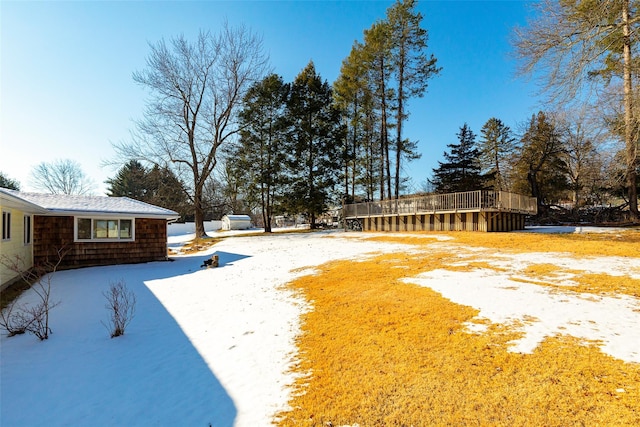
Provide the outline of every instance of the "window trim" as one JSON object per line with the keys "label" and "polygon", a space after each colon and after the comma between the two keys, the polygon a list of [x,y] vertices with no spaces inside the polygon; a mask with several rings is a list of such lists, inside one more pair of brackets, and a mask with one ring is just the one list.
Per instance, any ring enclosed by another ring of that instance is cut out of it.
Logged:
{"label": "window trim", "polygon": [[33,222],[32,215],[25,214],[23,218],[23,242],[25,246],[31,245],[33,238]]}
{"label": "window trim", "polygon": [[[119,216],[76,216],[74,219],[74,242],[81,243],[104,242],[131,242],[135,241],[135,217]],[[94,237],[94,228],[95,221],[118,221],[117,233],[118,237],[104,237],[98,238]],[[91,238],[87,239],[82,239],[78,237],[78,224],[79,220],[91,220]],[[131,221],[131,237],[125,238],[120,237],[121,227],[121,221]]]}
{"label": "window trim", "polygon": [[2,210],[2,241],[11,241],[11,228],[12,214],[10,210]]}

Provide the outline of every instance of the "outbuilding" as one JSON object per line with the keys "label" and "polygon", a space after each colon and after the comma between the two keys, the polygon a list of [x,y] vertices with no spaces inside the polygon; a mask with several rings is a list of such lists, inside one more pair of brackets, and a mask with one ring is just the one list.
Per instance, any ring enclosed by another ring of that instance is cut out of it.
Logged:
{"label": "outbuilding", "polygon": [[59,265],[58,269],[167,260],[167,222],[177,220],[180,216],[174,211],[125,197],[60,195],[29,193],[0,188],[0,207],[3,214],[2,223],[3,231],[0,249],[3,261],[0,265],[0,290],[20,274],[17,268],[8,268],[7,264],[20,265],[20,271],[51,262],[57,263],[60,253],[65,254]]}
{"label": "outbuilding", "polygon": [[224,215],[221,220],[222,220],[222,230],[244,230],[252,228],[250,216],[246,215]]}

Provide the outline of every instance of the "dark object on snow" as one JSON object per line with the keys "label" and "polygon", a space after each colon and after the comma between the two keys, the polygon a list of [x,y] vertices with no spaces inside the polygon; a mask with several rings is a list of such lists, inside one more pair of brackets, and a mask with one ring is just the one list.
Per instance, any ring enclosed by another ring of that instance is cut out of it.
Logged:
{"label": "dark object on snow", "polygon": [[214,254],[210,259],[204,260],[202,265],[200,266],[203,267],[207,267],[205,268],[214,267],[218,267],[219,265],[219,256],[216,254]]}

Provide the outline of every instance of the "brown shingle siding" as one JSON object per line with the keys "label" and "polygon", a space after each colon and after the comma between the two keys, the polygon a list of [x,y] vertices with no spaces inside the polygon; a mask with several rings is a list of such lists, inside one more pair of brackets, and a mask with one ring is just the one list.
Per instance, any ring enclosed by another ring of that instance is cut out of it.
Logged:
{"label": "brown shingle siding", "polygon": [[61,249],[67,252],[59,268],[73,268],[86,266],[137,263],[162,260],[166,260],[166,219],[157,219],[135,218],[135,241],[129,242],[74,242],[74,218],[70,216],[34,216],[34,257],[35,265],[57,261],[57,251]]}

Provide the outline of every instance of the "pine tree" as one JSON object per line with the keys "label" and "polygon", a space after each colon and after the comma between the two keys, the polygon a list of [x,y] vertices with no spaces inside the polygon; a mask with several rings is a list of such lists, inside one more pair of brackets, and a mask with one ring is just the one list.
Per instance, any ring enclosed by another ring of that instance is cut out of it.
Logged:
{"label": "pine tree", "polygon": [[126,197],[167,208],[176,211],[184,218],[191,208],[188,201],[187,192],[183,184],[170,169],[155,165],[149,170],[136,160],[130,160],[117,172],[116,176],[105,181],[109,186],[107,190],[107,195],[113,197]]}
{"label": "pine tree", "polygon": [[512,135],[511,129],[500,120],[496,118],[490,118],[481,129],[481,138],[479,148],[480,155],[479,159],[481,167],[485,176],[489,178],[487,184],[495,190],[502,191],[509,191],[508,168],[509,161],[513,155],[516,148],[515,139]]}
{"label": "pine tree", "polygon": [[20,189],[20,185],[18,181],[11,178],[6,175],[1,171],[0,172],[0,187],[14,190],[19,191]]}
{"label": "pine tree", "polygon": [[428,86],[428,80],[438,74],[441,69],[436,66],[437,60],[433,55],[427,55],[428,31],[421,27],[422,15],[416,9],[417,2],[413,0],[398,1],[387,10],[387,24],[390,29],[392,67],[396,85],[395,98],[396,133],[395,142],[395,150],[394,197],[398,198],[400,190],[401,179],[400,175],[403,159],[410,161],[421,157],[417,151],[417,143],[403,137],[403,125],[408,117],[407,103],[410,98],[423,96]]}
{"label": "pine tree", "polygon": [[285,138],[285,130],[284,116],[290,88],[290,84],[285,84],[280,76],[272,74],[251,87],[244,99],[244,107],[240,114],[241,126],[240,140],[238,145],[232,152],[233,159],[227,163],[235,170],[234,174],[244,182],[244,191],[249,199],[258,199],[261,208],[265,232],[271,232],[271,224],[277,197],[283,193],[283,163],[285,153],[282,149]]}
{"label": "pine tree", "polygon": [[379,156],[376,162],[379,167],[379,191],[380,199],[390,198],[392,193],[391,186],[391,162],[389,132],[393,125],[390,120],[394,106],[392,100],[395,94],[391,86],[391,77],[392,73],[391,62],[391,47],[390,43],[391,37],[389,26],[383,22],[375,22],[372,27],[364,32],[364,60],[368,73],[369,84],[373,95],[373,103],[377,116],[378,149],[376,150]]}
{"label": "pine tree", "polygon": [[437,193],[447,193],[480,190],[485,189],[485,178],[482,176],[479,161],[479,151],[476,147],[475,135],[466,123],[460,128],[460,132],[457,135],[459,143],[455,144],[448,144],[450,151],[444,153],[445,162],[438,162],[439,166],[433,170],[434,176],[433,182]]}
{"label": "pine tree", "polygon": [[124,196],[143,201],[147,195],[147,170],[138,160],[131,160],[120,168],[114,178],[107,179],[104,183],[108,184],[107,195],[114,197],[120,197]]}
{"label": "pine tree", "polygon": [[356,185],[361,182],[365,169],[363,152],[368,142],[364,134],[364,118],[367,113],[367,109],[371,107],[371,96],[367,86],[366,71],[362,60],[363,52],[363,46],[355,41],[349,56],[343,60],[339,76],[333,86],[333,92],[336,105],[340,110],[345,128],[345,136],[342,146],[343,174],[342,178],[344,185],[343,195],[346,203],[353,203],[355,199]]}
{"label": "pine tree", "polygon": [[184,218],[193,208],[188,197],[189,193],[184,184],[168,167],[161,167],[155,165],[148,172],[145,180],[147,188],[144,201],[148,203],[160,206],[176,211]]}
{"label": "pine tree", "polygon": [[538,212],[544,214],[546,206],[559,200],[563,193],[568,187],[566,165],[563,160],[564,148],[557,128],[553,120],[541,111],[531,117],[526,131],[522,137],[519,158],[516,165],[516,174],[515,191],[529,194],[538,199]]}
{"label": "pine tree", "polygon": [[290,214],[306,214],[313,228],[317,217],[327,209],[342,167],[339,143],[344,137],[344,130],[341,124],[339,111],[333,104],[333,97],[331,87],[316,72],[314,64],[310,62],[295,79],[291,88],[291,93],[287,107],[287,116],[289,120],[288,135],[285,151],[289,156],[287,160],[288,178],[287,207]]}

